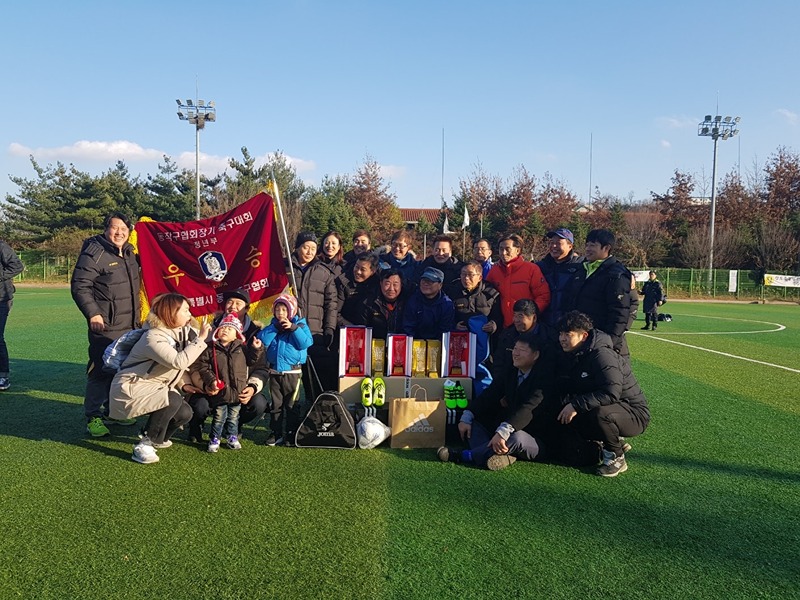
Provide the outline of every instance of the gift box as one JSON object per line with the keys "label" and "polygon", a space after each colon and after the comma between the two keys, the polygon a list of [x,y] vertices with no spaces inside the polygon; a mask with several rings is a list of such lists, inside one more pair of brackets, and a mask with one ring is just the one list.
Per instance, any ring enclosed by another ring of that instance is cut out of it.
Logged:
{"label": "gift box", "polygon": [[386,354],[387,372],[387,376],[403,376],[407,377],[411,376],[412,360],[413,337],[401,334],[389,334],[387,338],[387,350]]}
{"label": "gift box", "polygon": [[425,376],[426,365],[427,347],[426,340],[414,340],[412,346],[412,377],[421,377]]}
{"label": "gift box", "polygon": [[372,373],[376,376],[383,376],[386,371],[386,344],[385,340],[379,339],[372,339]]}
{"label": "gift box", "polygon": [[439,376],[439,371],[441,364],[442,343],[438,340],[428,340],[427,345],[426,366],[425,370],[428,377],[435,378]]}
{"label": "gift box", "polygon": [[360,326],[341,327],[339,342],[339,376],[346,376],[361,377],[370,376],[372,371],[372,328]]}
{"label": "gift box", "polygon": [[465,331],[455,331],[443,334],[442,346],[441,369],[440,373],[442,377],[475,377],[476,347],[476,334]]}

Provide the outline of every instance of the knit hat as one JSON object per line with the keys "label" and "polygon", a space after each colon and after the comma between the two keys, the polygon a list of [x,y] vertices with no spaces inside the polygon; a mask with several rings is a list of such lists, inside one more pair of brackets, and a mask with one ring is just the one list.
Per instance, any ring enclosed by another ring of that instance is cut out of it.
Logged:
{"label": "knit hat", "polygon": [[237,337],[243,342],[245,342],[245,338],[243,332],[243,326],[240,320],[233,314],[226,314],[213,334],[212,339],[216,341],[218,337],[219,330],[224,327],[232,327],[237,333]]}
{"label": "knit hat", "polygon": [[297,249],[305,243],[310,241],[311,242],[318,243],[317,238],[314,232],[308,231],[301,231],[297,236],[295,242],[294,248]]}
{"label": "knit hat", "polygon": [[298,305],[297,301],[295,297],[289,294],[283,294],[279,295],[273,302],[273,315],[274,313],[275,306],[279,303],[283,304],[287,307],[289,320],[293,319],[296,315],[298,310]]}

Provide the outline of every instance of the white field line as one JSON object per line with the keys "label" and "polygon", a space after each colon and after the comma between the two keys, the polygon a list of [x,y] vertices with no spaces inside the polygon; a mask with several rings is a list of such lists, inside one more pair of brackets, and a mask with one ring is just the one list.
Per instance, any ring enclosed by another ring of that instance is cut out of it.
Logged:
{"label": "white field line", "polygon": [[[650,335],[632,331],[627,334],[639,335],[651,339],[669,343],[701,351],[707,352],[731,358],[784,370],[794,373],[800,373],[800,369],[796,369],[763,361],[758,360],[684,343],[662,337],[662,335]],[[738,333],[768,333],[780,331],[787,328],[783,325],[775,323],[742,319],[736,319],[720,317],[709,317],[703,316],[700,318],[711,318],[758,323],[776,326],[776,329],[760,331],[736,332],[708,332],[686,333],[673,333],[667,335],[707,335],[711,334],[720,335]],[[692,316],[699,317],[699,315],[683,315],[686,316]]]}
{"label": "white field line", "polygon": [[695,332],[659,332],[658,337],[665,335],[673,336],[688,335],[736,335],[745,334],[768,333],[781,331],[787,328],[783,324],[762,321],[745,319],[740,319],[725,317],[718,317],[699,315],[684,314],[678,316],[692,317],[704,319],[712,319],[743,322],[756,323],[764,325],[769,325],[774,327],[774,329],[759,330],[751,331]]}

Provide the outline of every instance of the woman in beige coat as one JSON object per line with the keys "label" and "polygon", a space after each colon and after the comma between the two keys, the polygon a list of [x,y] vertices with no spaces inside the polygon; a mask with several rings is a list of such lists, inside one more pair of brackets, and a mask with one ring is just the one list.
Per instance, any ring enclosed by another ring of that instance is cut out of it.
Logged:
{"label": "woman in beige coat", "polygon": [[184,383],[189,383],[184,378],[190,366],[200,355],[206,347],[206,340],[212,326],[204,324],[199,332],[190,326],[192,317],[187,299],[180,294],[168,293],[155,297],[144,325],[144,334],[133,347],[112,381],[109,406],[111,418],[128,418],[149,415],[142,440],[134,447],[132,459],[143,464],[155,463],[159,460],[156,449],[172,446],[171,436],[181,426],[191,419],[192,409],[185,401],[182,391]]}

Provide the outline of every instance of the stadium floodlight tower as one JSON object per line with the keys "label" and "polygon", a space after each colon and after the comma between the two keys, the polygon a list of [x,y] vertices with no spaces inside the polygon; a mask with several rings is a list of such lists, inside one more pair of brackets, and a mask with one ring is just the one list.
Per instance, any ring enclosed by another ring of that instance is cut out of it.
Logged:
{"label": "stadium floodlight tower", "polygon": [[717,145],[719,139],[726,140],[739,133],[738,125],[741,120],[738,116],[734,118],[727,116],[723,117],[719,116],[706,115],[704,121],[698,124],[698,136],[711,137],[713,141],[713,154],[711,192],[710,235],[709,262],[709,272],[708,276],[709,286],[709,294],[713,293],[714,240],[715,236],[716,181]]}
{"label": "stadium floodlight tower", "polygon": [[191,99],[187,99],[184,105],[180,99],[175,99],[179,107],[178,115],[179,119],[184,120],[195,126],[196,130],[196,218],[200,219],[200,180],[199,161],[200,131],[204,128],[206,123],[216,121],[216,110],[214,101],[210,101],[206,104],[204,100],[198,99],[194,104]]}

